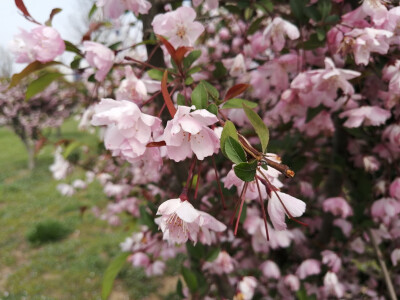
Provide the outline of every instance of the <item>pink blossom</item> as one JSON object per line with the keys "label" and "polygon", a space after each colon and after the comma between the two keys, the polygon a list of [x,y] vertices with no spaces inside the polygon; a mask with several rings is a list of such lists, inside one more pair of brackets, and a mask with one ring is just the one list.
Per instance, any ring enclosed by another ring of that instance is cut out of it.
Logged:
{"label": "pink blossom", "polygon": [[354,39],[352,46],[355,60],[356,64],[368,65],[370,56],[370,53],[375,52],[384,55],[388,52],[389,48],[389,38],[393,36],[392,32],[386,30],[370,28],[367,27],[362,29],[356,28],[346,34],[347,37],[353,37]]}
{"label": "pink blossom", "polygon": [[284,193],[278,191],[278,192],[271,194],[268,201],[268,213],[271,221],[273,225],[276,230],[284,230],[288,227],[285,222],[285,215],[290,214],[290,217],[298,217],[302,215],[305,211],[306,207],[306,203],[296,198]]}
{"label": "pink blossom", "polygon": [[334,198],[329,198],[324,201],[323,204],[323,210],[326,212],[330,212],[335,216],[339,216],[342,218],[346,218],[353,215],[353,211],[351,207],[345,199],[341,197],[332,197]]}
{"label": "pink blossom", "polygon": [[365,244],[363,240],[359,237],[358,237],[353,241],[351,242],[350,246],[352,250],[359,254],[360,254],[364,253],[365,249]]}
{"label": "pink blossom", "polygon": [[296,274],[300,279],[304,279],[309,276],[319,274],[321,271],[320,263],[318,260],[314,259],[307,259],[301,263],[296,272]]}
{"label": "pink blossom", "polygon": [[219,232],[226,230],[226,226],[207,213],[197,210],[187,201],[183,201],[179,198],[167,200],[158,207],[157,215],[162,215],[158,220],[159,225],[163,233],[163,237],[171,243],[176,243],[180,244],[185,242],[189,239],[195,242],[197,242],[198,235],[200,230],[211,230]]}
{"label": "pink blossom", "polygon": [[134,267],[141,267],[146,268],[150,263],[150,261],[149,256],[142,252],[138,252],[134,254],[129,258],[129,259]]}
{"label": "pink blossom", "polygon": [[217,257],[214,261],[210,262],[208,262],[208,261],[204,263],[203,268],[205,270],[209,270],[211,273],[221,275],[225,273],[226,274],[227,274],[231,273],[234,269],[234,261],[230,255],[225,251],[220,251]]}
{"label": "pink blossom", "polygon": [[145,83],[141,80],[136,77],[132,70],[131,66],[125,66],[125,79],[121,81],[121,82],[116,92],[116,100],[130,100],[138,104],[142,104],[147,98],[147,89]]}
{"label": "pink blossom", "polygon": [[219,0],[193,0],[193,4],[196,8],[197,7],[203,2],[204,2],[204,5],[207,10],[210,10],[218,8],[219,4]]}
{"label": "pink blossom", "polygon": [[399,202],[400,200],[400,177],[397,177],[390,185],[389,189],[390,195],[391,197],[396,198]]}
{"label": "pink blossom", "polygon": [[229,66],[231,67],[227,67],[231,70],[229,72],[230,76],[235,77],[236,77],[245,73],[246,71],[246,67],[243,55],[242,54],[238,54],[233,60],[234,61],[230,61]]}
{"label": "pink blossom", "polygon": [[129,10],[133,12],[137,16],[140,14],[147,14],[151,6],[151,2],[144,0],[97,0],[96,5],[99,7],[103,8],[104,13],[105,17],[114,19],[117,18],[125,12],[125,10]]}
{"label": "pink blossom", "polygon": [[290,288],[290,290],[294,292],[299,290],[300,288],[300,281],[298,277],[292,274],[288,274],[290,275],[286,275],[283,280],[284,280],[284,284]]}
{"label": "pink blossom", "polygon": [[263,274],[266,278],[270,278],[279,279],[281,276],[280,270],[277,264],[274,262],[270,260],[268,260],[264,262],[259,267]]}
{"label": "pink blossom", "polygon": [[65,44],[59,33],[54,28],[46,26],[40,26],[33,29],[29,33],[21,28],[20,34],[16,35],[13,41],[10,42],[10,49],[16,57],[16,63],[29,63],[36,60],[42,63],[48,62],[54,60],[54,58],[63,53],[65,49]]}
{"label": "pink blossom", "polygon": [[150,277],[152,276],[163,275],[166,268],[165,262],[158,260],[148,266],[145,270],[146,276]]}
{"label": "pink blossom", "polygon": [[180,46],[193,46],[198,37],[203,33],[204,29],[203,25],[199,22],[195,22],[196,14],[195,10],[190,7],[180,7],[174,11],[165,13],[166,14],[160,14],[155,17],[152,23],[153,28],[155,33],[163,36],[167,38],[172,45],[176,48]]}
{"label": "pink blossom", "polygon": [[101,44],[94,42],[89,41],[85,41],[83,44],[83,48],[85,52],[85,58],[91,66],[97,69],[95,76],[96,80],[100,81],[104,80],[104,79],[111,68],[115,57],[114,52],[105,46]]}
{"label": "pink blossom", "polygon": [[264,35],[266,39],[271,39],[272,48],[276,51],[280,51],[284,48],[285,42],[285,36],[292,40],[298,39],[300,37],[300,33],[297,27],[290,22],[286,21],[279,17],[276,17],[267,27],[264,31]]}
{"label": "pink blossom", "polygon": [[332,272],[327,272],[324,278],[324,284],[325,292],[329,295],[334,295],[335,297],[342,298],[344,294],[344,286],[339,282],[336,274]]}
{"label": "pink blossom", "polygon": [[343,233],[346,237],[349,237],[352,229],[352,223],[344,219],[335,219],[332,224],[340,228]]}
{"label": "pink blossom", "polygon": [[238,294],[237,299],[247,300],[251,300],[252,299],[257,285],[257,281],[255,277],[251,276],[244,276],[240,282],[238,284],[239,296]]}
{"label": "pink blossom", "polygon": [[308,198],[313,198],[315,195],[315,193],[312,185],[308,182],[304,181],[300,181],[300,186],[301,194]]}
{"label": "pink blossom", "polygon": [[61,147],[57,147],[54,157],[54,162],[49,168],[52,173],[52,175],[55,180],[59,180],[64,179],[67,175],[71,168],[70,163],[66,160],[65,160],[63,155],[60,153],[62,153],[62,149]]}
{"label": "pink blossom", "polygon": [[80,179],[77,179],[72,182],[72,186],[76,189],[85,189],[87,186],[86,182]]}
{"label": "pink blossom", "polygon": [[67,196],[71,196],[75,193],[75,189],[70,185],[69,184],[61,183],[62,184],[58,184],[56,188],[62,195]]}
{"label": "pink blossom", "polygon": [[400,125],[396,124],[391,124],[385,128],[382,135],[384,139],[388,140],[389,142],[393,147],[393,148],[398,149],[400,150]]}
{"label": "pink blossom", "polygon": [[195,107],[179,106],[173,120],[168,121],[164,133],[163,139],[165,140],[167,147],[167,154],[169,158],[177,161],[181,161],[188,157],[191,157],[193,152],[194,152],[199,161],[218,152],[219,148],[219,140],[215,132],[208,127],[218,121],[217,117],[213,114],[204,109],[202,109],[191,112],[189,111]]}
{"label": "pink blossom", "polygon": [[338,273],[342,265],[340,257],[335,253],[333,251],[327,250],[325,250],[321,252],[322,258],[322,263],[328,265],[331,271],[335,273]]}
{"label": "pink blossom", "polygon": [[398,261],[400,261],[400,248],[396,248],[398,249],[393,250],[391,254],[391,259],[393,266],[397,266]]}
{"label": "pink blossom", "polygon": [[361,107],[353,109],[348,110],[344,112],[339,115],[341,118],[348,117],[348,119],[343,125],[346,127],[351,128],[360,127],[363,122],[365,126],[378,126],[385,123],[386,121],[391,115],[390,111],[381,108],[377,106],[361,106]]}
{"label": "pink blossom", "polygon": [[146,144],[151,141],[152,136],[157,135],[160,129],[161,119],[142,113],[137,105],[132,102],[124,100],[118,101],[111,99],[102,99],[100,103],[95,108],[95,113],[92,120],[92,125],[98,126],[101,125],[107,125],[104,142],[106,148],[112,151],[115,156],[119,155],[131,162],[136,162],[141,156],[145,154],[146,149]]}
{"label": "pink blossom", "polygon": [[363,162],[365,170],[366,171],[372,173],[380,169],[380,164],[378,160],[374,156],[370,155],[368,156],[364,156],[363,158]]}
{"label": "pink blossom", "polygon": [[382,220],[385,224],[388,224],[392,218],[393,218],[398,214],[400,213],[400,202],[392,198],[383,198],[374,202],[371,208],[371,214],[374,218]]}

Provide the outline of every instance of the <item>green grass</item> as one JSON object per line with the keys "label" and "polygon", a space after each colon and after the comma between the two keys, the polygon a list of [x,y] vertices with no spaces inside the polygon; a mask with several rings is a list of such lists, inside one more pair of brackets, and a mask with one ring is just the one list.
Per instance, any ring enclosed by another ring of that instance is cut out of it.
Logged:
{"label": "green grass", "polygon": [[[97,218],[88,210],[82,215],[79,208],[84,205],[104,207],[108,202],[96,180],[87,190],[80,191],[71,197],[60,196],[56,189],[57,182],[53,180],[48,168],[53,161],[53,146],[46,146],[39,153],[36,168],[32,171],[27,170],[27,154],[21,141],[8,128],[0,127],[0,164],[1,168],[0,177],[0,299],[100,299],[102,275],[110,261],[119,251],[119,244],[131,232],[122,228],[113,228]],[[158,283],[145,278],[142,271],[134,270],[128,265],[117,281],[116,290],[126,298],[110,297],[116,299],[134,299],[140,299],[155,291]],[[74,231],[61,241],[36,245],[32,245],[27,239],[27,235],[40,222],[49,219],[56,220]],[[63,128],[61,137],[95,142],[94,137],[75,130],[76,123],[70,120]],[[50,136],[53,141],[56,136]]]}

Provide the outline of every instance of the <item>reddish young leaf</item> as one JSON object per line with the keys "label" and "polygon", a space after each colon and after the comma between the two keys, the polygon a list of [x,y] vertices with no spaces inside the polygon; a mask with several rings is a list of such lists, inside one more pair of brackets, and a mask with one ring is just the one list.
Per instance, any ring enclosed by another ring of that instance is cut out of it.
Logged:
{"label": "reddish young leaf", "polygon": [[229,89],[224,98],[224,101],[228,100],[237,96],[244,92],[250,85],[246,84],[237,84]]}
{"label": "reddish young leaf", "polygon": [[161,89],[164,100],[167,107],[172,118],[173,118],[176,112],[176,109],[169,94],[167,87],[168,72],[166,70],[163,75],[163,77],[161,83]]}
{"label": "reddish young leaf", "polygon": [[176,54],[175,60],[174,60],[177,65],[177,66],[181,66],[181,64],[186,53],[193,50],[193,47],[180,47],[176,50],[175,54]]}
{"label": "reddish young leaf", "polygon": [[145,146],[148,147],[158,147],[165,146],[166,144],[166,142],[164,141],[159,141],[157,142],[150,142]]}
{"label": "reddish young leaf", "polygon": [[89,30],[84,34],[82,38],[82,42],[87,40],[91,40],[91,34],[98,29],[105,23],[101,22],[94,22],[96,23],[91,23],[89,26]]}
{"label": "reddish young leaf", "polygon": [[45,22],[46,26],[51,26],[52,22],[53,19],[55,15],[62,11],[62,9],[60,8],[54,8],[51,12],[48,20]]}
{"label": "reddish young leaf", "polygon": [[157,35],[157,37],[164,45],[174,61],[176,62],[176,51],[174,47],[163,37],[159,35]]}
{"label": "reddish young leaf", "polygon": [[26,19],[30,21],[35,23],[40,24],[40,23],[35,20],[34,19],[30,14],[27,9],[23,1],[24,0],[15,0],[15,3],[18,8],[23,14]]}

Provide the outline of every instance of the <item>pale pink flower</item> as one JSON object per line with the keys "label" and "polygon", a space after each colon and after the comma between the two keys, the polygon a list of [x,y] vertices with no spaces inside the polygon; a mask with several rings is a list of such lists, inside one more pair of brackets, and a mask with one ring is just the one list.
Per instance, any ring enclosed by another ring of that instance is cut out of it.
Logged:
{"label": "pale pink flower", "polygon": [[343,233],[346,237],[349,237],[352,229],[352,223],[344,219],[335,219],[332,224],[340,228]]}
{"label": "pale pink flower", "polygon": [[329,265],[330,270],[335,273],[338,273],[341,267],[341,260],[339,256],[335,253],[333,251],[327,250],[325,250],[321,252],[322,258],[322,263],[327,265],[328,267]]}
{"label": "pale pink flower", "polygon": [[382,136],[384,139],[388,140],[393,147],[393,148],[397,149],[396,148],[400,150],[400,125],[396,124],[391,124],[384,129]]}
{"label": "pale pink flower", "polygon": [[131,189],[131,186],[127,184],[115,184],[111,182],[107,182],[104,186],[104,188],[103,190],[106,195],[110,197],[115,197],[120,198],[124,197],[128,195]]}
{"label": "pale pink flower", "polygon": [[370,53],[375,52],[384,55],[388,53],[389,47],[390,38],[394,35],[392,32],[386,30],[371,28],[367,27],[362,29],[356,28],[346,34],[347,37],[353,37],[352,47],[356,64],[368,65],[370,56]]}
{"label": "pale pink flower", "polygon": [[391,197],[396,198],[399,202],[400,200],[400,177],[397,177],[390,185],[389,189],[390,195]]}
{"label": "pale pink flower", "polygon": [[277,264],[274,262],[270,260],[268,260],[264,262],[259,267],[263,274],[266,278],[270,278],[279,279],[281,276],[280,270]]}
{"label": "pale pink flower", "polygon": [[346,127],[351,128],[360,127],[363,122],[365,126],[378,126],[384,124],[391,115],[390,111],[381,108],[377,106],[361,106],[361,107],[353,109],[348,110],[343,112],[339,115],[341,118],[348,117],[348,119],[343,125]]}
{"label": "pale pink flower", "polygon": [[136,252],[136,253],[132,255],[129,259],[129,260],[135,268],[136,267],[141,267],[146,268],[150,263],[150,261],[149,256],[142,252]]}
{"label": "pale pink flower", "polygon": [[244,276],[240,282],[238,284],[239,296],[238,294],[236,299],[248,300],[252,299],[257,285],[257,281],[255,277],[251,276]]}
{"label": "pale pink flower", "polygon": [[77,179],[72,182],[72,186],[76,189],[85,189],[87,187],[87,183],[84,181],[80,179]]}
{"label": "pale pink flower", "polygon": [[62,195],[67,196],[71,196],[75,193],[75,189],[70,185],[69,184],[61,183],[62,184],[58,184],[56,188]]}
{"label": "pale pink flower", "polygon": [[285,36],[292,40],[298,39],[300,37],[300,33],[297,27],[290,22],[286,21],[279,17],[276,17],[267,27],[264,31],[264,35],[266,39],[271,39],[272,48],[276,51],[280,51],[284,48],[285,42]]}
{"label": "pale pink flower", "polygon": [[59,33],[54,28],[46,26],[40,26],[33,29],[29,33],[21,28],[20,34],[16,35],[13,41],[10,42],[10,49],[15,55],[17,63],[29,63],[36,60],[42,63],[52,61],[56,57],[64,52],[65,48],[65,44]]}
{"label": "pale pink flower", "polygon": [[306,207],[306,203],[296,198],[284,193],[278,191],[277,193],[273,192],[269,198],[268,203],[268,213],[271,221],[273,225],[276,230],[284,230],[288,227],[285,222],[285,215],[290,214],[291,217],[300,217],[305,211]]}
{"label": "pale pink flower", "polygon": [[333,214],[335,216],[339,216],[342,218],[346,218],[353,215],[353,211],[351,207],[345,199],[341,197],[332,197],[334,198],[329,198],[324,201],[323,204],[323,209],[325,212],[329,212]]}
{"label": "pale pink flower", "polygon": [[204,271],[205,270],[209,270],[211,273],[221,275],[225,273],[226,274],[227,274],[231,273],[234,269],[234,261],[230,255],[225,251],[220,251],[217,257],[214,261],[210,262],[205,262],[203,266]]}
{"label": "pale pink flower", "polygon": [[400,213],[400,202],[395,199],[391,198],[383,198],[374,202],[371,208],[371,215],[375,218],[381,220],[386,224],[387,224],[391,221],[390,220]]}
{"label": "pale pink flower", "polygon": [[315,193],[312,185],[308,182],[304,181],[300,181],[300,186],[301,194],[309,198],[313,198],[315,195]]}
{"label": "pale pink flower", "polygon": [[343,16],[342,19],[347,24],[358,25],[362,22],[366,22],[363,20],[367,17],[370,17],[374,24],[375,25],[379,26],[386,22],[388,18],[388,11],[387,9],[381,0],[363,0],[361,6]]}
{"label": "pale pink flower", "polygon": [[336,274],[332,272],[327,272],[325,276],[324,277],[324,284],[325,292],[329,295],[334,295],[335,297],[342,298],[344,294],[344,286],[339,282]]}
{"label": "pale pink flower", "polygon": [[53,178],[56,180],[60,180],[65,178],[70,170],[71,167],[69,161],[65,160],[63,155],[62,154],[62,148],[58,146],[54,155],[54,162],[49,168],[52,173]]}
{"label": "pale pink flower", "polygon": [[245,73],[246,73],[246,67],[243,55],[242,54],[238,54],[233,60],[234,61],[230,61],[230,70],[229,72],[230,76],[235,77],[237,77]]}
{"label": "pale pink flower", "polygon": [[364,168],[366,172],[368,172],[372,173],[380,169],[380,164],[378,160],[374,156],[370,155],[368,156],[364,156],[363,159]]}
{"label": "pale pink flower", "polygon": [[296,274],[300,279],[304,279],[309,276],[319,274],[321,271],[321,265],[319,261],[315,259],[307,259],[301,263],[296,272]]}
{"label": "pale pink flower", "polygon": [[162,36],[166,37],[171,44],[176,48],[180,46],[193,46],[195,42],[198,38],[203,32],[204,28],[202,24],[194,21],[196,17],[196,13],[194,9],[190,7],[180,7],[174,11],[168,12],[164,14],[160,14],[155,17],[152,23],[153,28],[155,33]]}
{"label": "pale pink flower", "polygon": [[364,253],[365,249],[365,244],[363,240],[359,237],[358,237],[353,241],[351,242],[350,246],[352,250],[359,254],[360,254]]}
{"label": "pale pink flower", "polygon": [[205,10],[210,10],[218,8],[219,4],[219,0],[194,0],[192,1],[194,6],[197,7],[203,2],[204,2],[204,7],[207,9]]}
{"label": "pale pink flower", "polygon": [[125,66],[125,79],[121,81],[120,85],[116,91],[116,100],[130,100],[138,104],[142,104],[147,98],[147,89],[145,84],[142,80],[137,78],[133,72],[132,68],[129,66]]}
{"label": "pale pink flower", "polygon": [[161,215],[157,220],[159,226],[163,233],[163,238],[171,243],[176,243],[180,244],[185,242],[189,239],[195,242],[197,242],[199,232],[204,226],[204,229],[220,232],[226,229],[226,226],[207,213],[197,210],[187,201],[183,201],[179,198],[167,200],[158,207],[157,215]]}
{"label": "pale pink flower", "polygon": [[393,266],[397,266],[398,261],[400,261],[400,248],[396,248],[398,249],[393,250],[391,254],[391,259]]}
{"label": "pale pink flower", "polygon": [[146,276],[150,277],[155,276],[163,275],[165,271],[166,267],[165,263],[163,261],[157,260],[149,265],[145,270]]}
{"label": "pale pink flower", "polygon": [[204,109],[202,109],[191,112],[189,111],[194,107],[179,106],[173,119],[167,122],[163,137],[166,143],[168,157],[178,162],[188,157],[191,157],[193,152],[194,152],[199,161],[218,152],[219,148],[219,140],[215,132],[208,127],[218,121],[217,117],[213,114]]}
{"label": "pale pink flower", "polygon": [[125,159],[131,162],[136,162],[141,156],[145,154],[146,149],[146,144],[151,141],[152,136],[158,135],[160,130],[161,119],[142,113],[137,105],[132,102],[124,100],[117,101],[112,99],[102,99],[100,103],[95,108],[95,113],[92,120],[92,125],[98,126],[101,125],[107,125],[104,142],[107,149],[111,150],[114,156],[121,156]]}
{"label": "pale pink flower", "polygon": [[286,275],[283,280],[284,280],[284,284],[290,288],[290,290],[294,292],[299,290],[300,288],[300,281],[298,277],[292,274],[288,274],[290,275]]}
{"label": "pale pink flower", "polygon": [[125,10],[129,10],[133,12],[137,16],[140,14],[147,14],[151,6],[151,2],[144,0],[97,0],[96,6],[103,8],[103,11],[106,18],[113,18],[113,19],[117,18],[125,12]]}
{"label": "pale pink flower", "polygon": [[95,80],[102,81],[110,70],[113,64],[115,56],[113,51],[107,47],[99,43],[94,42],[90,41],[83,41],[83,49],[85,53],[85,59],[88,61],[89,65],[97,69],[95,76]]}

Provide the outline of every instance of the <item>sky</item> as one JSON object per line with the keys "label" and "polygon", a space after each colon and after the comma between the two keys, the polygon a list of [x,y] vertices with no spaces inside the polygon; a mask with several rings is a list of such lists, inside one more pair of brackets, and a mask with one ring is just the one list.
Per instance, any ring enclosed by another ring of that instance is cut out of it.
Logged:
{"label": "sky", "polygon": [[[53,18],[53,26],[61,35],[63,39],[76,43],[80,40],[81,36],[79,32],[79,28],[83,28],[79,24],[83,24],[83,20],[90,8],[93,1],[87,0],[24,0],[25,5],[32,17],[36,19],[38,22],[43,23],[47,20],[53,8],[60,8],[63,10]],[[8,44],[13,38],[15,34],[19,33],[19,28],[29,30],[38,25],[30,22],[24,18],[16,6],[14,0],[0,0],[0,18],[2,25],[0,28],[0,47],[7,48]],[[18,72],[24,68],[27,64],[14,64],[13,69],[14,72]]]}

